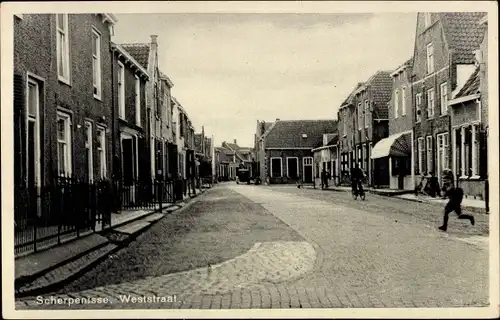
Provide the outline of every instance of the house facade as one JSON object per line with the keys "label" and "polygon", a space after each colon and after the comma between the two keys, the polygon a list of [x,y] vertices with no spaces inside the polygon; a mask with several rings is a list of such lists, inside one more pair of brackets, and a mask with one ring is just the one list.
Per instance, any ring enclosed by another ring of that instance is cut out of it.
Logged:
{"label": "house facade", "polygon": [[330,186],[335,185],[339,183],[339,165],[338,158],[339,160],[338,147],[338,133],[330,133],[328,134],[324,134],[321,142],[312,150],[313,154],[314,161],[315,167],[315,185],[320,186],[322,182],[321,179],[321,172],[324,171],[327,173],[328,185]]}
{"label": "house facade", "polygon": [[264,153],[265,171],[264,181],[269,184],[279,184],[294,183],[301,181],[306,184],[314,184],[314,154],[312,150],[323,140],[323,134],[334,132],[337,130],[337,121],[333,120],[277,120],[261,138]]}
{"label": "house facade", "polygon": [[[487,74],[484,62],[483,53],[487,46],[487,38],[483,38],[480,48],[475,52],[476,66],[475,70],[464,85],[454,96],[449,102],[449,109],[451,118],[452,152],[452,167],[458,178],[457,182],[457,186],[462,188],[467,197],[484,200],[486,197],[486,179],[488,175],[487,164],[487,130],[488,120],[486,115],[488,111],[487,96],[487,87],[486,90],[486,100],[482,96],[481,89],[484,89],[487,82],[483,77]],[[487,20],[482,18],[482,21],[478,20],[477,23],[483,23]]]}
{"label": "house facade", "polygon": [[[419,175],[426,175],[435,174],[441,184],[443,170],[451,168],[453,160],[457,155],[453,155],[451,145],[457,142],[452,140],[449,101],[455,97],[475,70],[475,63],[474,50],[478,49],[483,35],[482,27],[477,23],[484,13],[465,12],[461,13],[418,13],[414,51],[412,86],[412,97],[415,115],[414,146],[415,144],[415,173]],[[460,177],[460,173],[454,172],[455,180]]]}
{"label": "house facade", "polygon": [[375,146],[372,157],[388,158],[388,166],[389,188],[393,189],[410,190],[414,190],[415,184],[413,170],[414,165],[413,152],[413,116],[411,86],[412,62],[412,58],[398,67],[391,74],[393,81],[391,97],[388,105],[389,133],[388,137],[381,140]]}
{"label": "house facade", "polygon": [[114,165],[114,169],[113,176],[127,185],[132,185],[138,180],[151,180],[150,171],[149,149],[147,131],[146,84],[149,78],[147,72],[122,46],[112,43],[111,48],[113,52],[113,81],[115,94],[113,135]]}
{"label": "house facade", "polygon": [[14,110],[15,186],[42,186],[48,184],[57,176],[69,176],[90,182],[95,180],[108,179],[112,171],[112,128],[113,124],[111,30],[117,20],[112,14],[25,14],[14,17]]}
{"label": "house facade", "polygon": [[261,121],[257,120],[256,132],[254,135],[254,145],[253,152],[256,163],[255,168],[254,176],[259,177],[263,181],[264,181],[267,169],[265,158],[264,144],[265,140],[263,138],[269,130],[275,123],[271,122]]}

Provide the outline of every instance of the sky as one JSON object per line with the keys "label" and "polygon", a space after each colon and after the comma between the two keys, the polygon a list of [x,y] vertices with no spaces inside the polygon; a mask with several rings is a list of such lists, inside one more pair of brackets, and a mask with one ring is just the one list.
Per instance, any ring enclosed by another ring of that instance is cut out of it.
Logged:
{"label": "sky", "polygon": [[150,35],[158,35],[159,67],[174,83],[172,93],[185,109],[197,132],[204,126],[206,136],[214,136],[217,147],[224,141],[236,140],[240,146],[252,147],[258,120],[273,121],[278,118],[282,120],[307,119],[336,119],[338,107],[358,82],[365,81],[378,70],[393,70],[412,56],[417,13],[321,14],[306,13],[298,14],[275,13],[271,14],[246,13],[236,14],[197,13],[178,14],[167,13],[163,14],[117,14],[118,21],[113,39],[116,43],[150,42]]}

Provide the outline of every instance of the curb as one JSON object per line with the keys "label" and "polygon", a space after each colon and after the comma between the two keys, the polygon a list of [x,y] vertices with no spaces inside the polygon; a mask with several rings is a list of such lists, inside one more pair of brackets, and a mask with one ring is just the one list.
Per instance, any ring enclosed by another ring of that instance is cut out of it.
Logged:
{"label": "curb", "polygon": [[[131,234],[127,235],[125,240],[119,241],[114,241],[108,240],[101,244],[78,254],[72,257],[47,268],[27,277],[19,277],[16,281],[24,279],[20,287],[32,282],[50,272],[79,259],[87,255],[108,245],[114,245],[115,247],[101,255],[91,262],[82,266],[80,270],[61,280],[42,287],[38,287],[33,289],[19,292],[15,292],[15,298],[24,298],[58,290],[67,284],[78,278],[101,263],[109,257],[122,249],[126,247],[140,235],[149,229],[168,215],[175,212],[188,207],[192,199],[196,198],[206,192],[206,189],[192,197],[187,198],[174,204],[161,209],[164,216]],[[105,238],[105,234],[116,233],[121,233],[113,229],[115,228],[129,224],[152,215],[155,213],[160,213],[159,209],[138,217],[113,226],[97,233]],[[185,205],[179,206],[179,203],[184,203]]]}

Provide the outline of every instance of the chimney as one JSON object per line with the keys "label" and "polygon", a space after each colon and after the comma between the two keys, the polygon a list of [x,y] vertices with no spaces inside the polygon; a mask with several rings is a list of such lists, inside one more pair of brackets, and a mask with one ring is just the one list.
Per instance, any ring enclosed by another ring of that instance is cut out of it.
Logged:
{"label": "chimney", "polygon": [[234,144],[237,144],[237,140],[235,138],[234,140]]}
{"label": "chimney", "polygon": [[155,35],[151,35],[151,44],[157,44],[157,37],[159,36]]}
{"label": "chimney", "polygon": [[280,119],[278,118],[276,118],[276,121],[280,121]]}

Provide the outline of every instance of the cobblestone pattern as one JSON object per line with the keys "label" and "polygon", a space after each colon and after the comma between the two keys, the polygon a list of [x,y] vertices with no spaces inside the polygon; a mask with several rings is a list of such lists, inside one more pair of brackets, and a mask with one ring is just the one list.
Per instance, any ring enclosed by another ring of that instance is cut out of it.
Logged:
{"label": "cobblestone pattern", "polygon": [[[285,249],[284,242],[268,243],[231,261],[213,266],[210,274],[206,268],[187,272],[122,283],[62,296],[110,297],[114,303],[102,305],[73,305],[70,309],[125,308],[235,309],[256,308],[396,308],[467,307],[488,305],[488,251],[476,240],[465,243],[455,235],[439,232],[428,224],[405,214],[403,207],[399,213],[392,207],[390,212],[370,211],[367,202],[362,206],[341,204],[335,198],[327,200],[311,199],[299,191],[287,193],[263,188],[231,185],[227,187],[239,192],[268,210],[299,233],[309,244],[302,243],[296,257]],[[116,297],[123,294],[154,296],[176,295],[175,302],[138,304],[117,302]],[[315,257],[301,262],[303,267],[294,271],[294,267],[272,265],[273,254],[280,256],[282,261],[294,261],[313,252]],[[15,302],[19,308],[64,309],[68,306],[37,306],[33,298]],[[251,264],[243,258],[265,251],[257,263]],[[277,274],[275,270],[284,270],[294,274]],[[372,200],[374,207],[382,205]],[[266,275],[271,270],[272,276]],[[158,279],[169,279],[163,282]]]}

